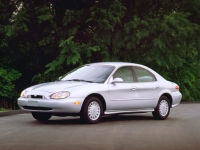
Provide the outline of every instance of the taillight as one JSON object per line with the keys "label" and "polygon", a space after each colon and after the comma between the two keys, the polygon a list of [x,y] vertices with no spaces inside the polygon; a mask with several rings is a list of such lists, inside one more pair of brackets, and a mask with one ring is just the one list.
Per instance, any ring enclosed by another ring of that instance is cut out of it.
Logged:
{"label": "taillight", "polygon": [[177,90],[181,89],[180,88],[178,85],[174,88]]}

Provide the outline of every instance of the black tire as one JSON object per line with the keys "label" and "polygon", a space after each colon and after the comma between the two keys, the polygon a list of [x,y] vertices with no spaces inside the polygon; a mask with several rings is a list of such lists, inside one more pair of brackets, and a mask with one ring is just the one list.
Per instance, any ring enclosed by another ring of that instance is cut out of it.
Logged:
{"label": "black tire", "polygon": [[[82,107],[80,118],[81,116],[81,118],[85,123],[94,124],[98,123],[101,119],[103,111],[103,109],[101,101],[96,97],[89,97],[84,103]],[[91,112],[92,111],[94,112]]]}
{"label": "black tire", "polygon": [[50,119],[52,115],[47,113],[33,112],[32,111],[32,115],[36,120],[41,121],[46,121]]}
{"label": "black tire", "polygon": [[170,104],[169,99],[165,96],[161,96],[156,107],[152,113],[155,119],[160,120],[165,120],[168,116],[170,112]]}

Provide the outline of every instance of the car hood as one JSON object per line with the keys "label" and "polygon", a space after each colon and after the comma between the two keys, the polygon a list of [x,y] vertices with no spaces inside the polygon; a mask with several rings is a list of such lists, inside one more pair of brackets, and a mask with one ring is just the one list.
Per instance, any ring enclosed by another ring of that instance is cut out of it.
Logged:
{"label": "car hood", "polygon": [[50,93],[54,92],[63,91],[68,89],[71,88],[87,84],[93,84],[91,83],[84,82],[68,81],[56,81],[58,82],[53,82],[45,83],[33,86],[25,90],[28,91],[41,91],[52,92]]}

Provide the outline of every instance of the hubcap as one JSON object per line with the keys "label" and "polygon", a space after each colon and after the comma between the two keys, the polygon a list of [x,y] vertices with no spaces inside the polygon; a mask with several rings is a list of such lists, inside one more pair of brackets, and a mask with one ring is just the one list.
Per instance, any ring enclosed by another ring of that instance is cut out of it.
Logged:
{"label": "hubcap", "polygon": [[159,105],[159,111],[162,116],[166,116],[169,110],[168,102],[166,100],[162,100]]}
{"label": "hubcap", "polygon": [[100,114],[100,105],[95,101],[94,101],[90,103],[88,107],[88,115],[91,120],[97,120],[99,118]]}

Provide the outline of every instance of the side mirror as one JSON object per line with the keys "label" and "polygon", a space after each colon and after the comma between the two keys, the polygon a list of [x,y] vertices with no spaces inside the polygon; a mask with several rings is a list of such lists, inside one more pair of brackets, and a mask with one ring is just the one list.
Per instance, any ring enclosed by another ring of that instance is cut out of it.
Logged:
{"label": "side mirror", "polygon": [[121,78],[116,78],[110,83],[122,83],[123,81],[123,79]]}

